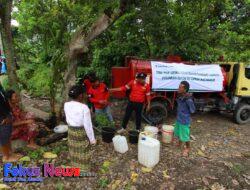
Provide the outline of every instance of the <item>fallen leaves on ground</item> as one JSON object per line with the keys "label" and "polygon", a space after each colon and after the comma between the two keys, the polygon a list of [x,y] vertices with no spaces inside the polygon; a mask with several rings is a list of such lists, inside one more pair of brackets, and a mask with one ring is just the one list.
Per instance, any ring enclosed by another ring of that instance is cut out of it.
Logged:
{"label": "fallen leaves on ground", "polygon": [[227,166],[229,168],[233,168],[233,164],[230,162],[223,162],[225,166]]}
{"label": "fallen leaves on ground", "polygon": [[239,182],[235,179],[233,179],[232,182],[234,186],[238,186],[239,184]]}
{"label": "fallen leaves on ground", "polygon": [[136,182],[138,178],[138,174],[134,172],[131,172],[130,179],[133,181],[131,182]]}
{"label": "fallen leaves on ground", "polygon": [[142,167],[142,169],[141,169],[143,173],[148,173],[152,171],[152,168]]}
{"label": "fallen leaves on ground", "polygon": [[161,190],[174,190],[175,188],[175,186],[172,182],[168,181],[168,182],[161,184],[160,189]]}
{"label": "fallen leaves on ground", "polygon": [[224,186],[218,183],[215,183],[211,186],[211,190],[226,190]]}
{"label": "fallen leaves on ground", "polygon": [[227,130],[225,134],[228,136],[236,136],[238,133],[235,128],[230,128],[229,130],[228,128],[228,132]]}
{"label": "fallen leaves on ground", "polygon": [[205,153],[201,150],[198,150],[197,154],[198,154],[199,156],[206,157]]}
{"label": "fallen leaves on ground", "polygon": [[30,162],[31,160],[29,156],[25,156],[21,158],[18,160],[21,162]]}
{"label": "fallen leaves on ground", "polygon": [[104,161],[103,166],[103,167],[107,168],[110,167],[111,163],[110,161]]}
{"label": "fallen leaves on ground", "polygon": [[168,170],[164,170],[166,171],[163,171],[163,177],[167,179],[171,178],[170,177],[168,173]]}
{"label": "fallen leaves on ground", "polygon": [[206,150],[206,147],[203,145],[202,144],[201,149],[203,152]]}
{"label": "fallen leaves on ground", "polygon": [[57,158],[57,154],[55,154],[51,152],[46,152],[43,154],[43,158],[48,159],[53,159]]}
{"label": "fallen leaves on ground", "polygon": [[196,141],[196,140],[195,136],[191,135],[190,136],[191,140]]}
{"label": "fallen leaves on ground", "polygon": [[0,184],[0,189],[10,189],[10,187],[5,184]]}
{"label": "fallen leaves on ground", "polygon": [[112,183],[108,185],[108,189],[114,190],[119,189],[119,185],[120,186],[122,181],[120,180],[113,180],[115,181],[111,182]]}
{"label": "fallen leaves on ground", "polygon": [[209,186],[209,182],[207,178],[206,177],[202,177],[202,183],[203,181],[204,185]]}
{"label": "fallen leaves on ground", "polygon": [[206,176],[206,178],[213,180],[218,180],[218,178],[214,176]]}

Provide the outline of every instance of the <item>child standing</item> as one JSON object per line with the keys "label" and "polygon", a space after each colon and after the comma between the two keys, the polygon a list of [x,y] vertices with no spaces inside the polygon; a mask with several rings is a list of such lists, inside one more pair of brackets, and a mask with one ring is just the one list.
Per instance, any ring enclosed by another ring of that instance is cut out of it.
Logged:
{"label": "child standing", "polygon": [[190,85],[189,84],[187,81],[182,81],[179,86],[178,93],[179,95],[177,101],[178,105],[177,110],[177,119],[175,125],[174,132],[174,136],[178,138],[179,142],[178,146],[179,144],[180,148],[183,142],[186,145],[183,151],[183,156],[188,156],[190,149],[190,124],[191,122],[190,115],[195,112],[195,108],[193,100],[189,93],[188,93]]}

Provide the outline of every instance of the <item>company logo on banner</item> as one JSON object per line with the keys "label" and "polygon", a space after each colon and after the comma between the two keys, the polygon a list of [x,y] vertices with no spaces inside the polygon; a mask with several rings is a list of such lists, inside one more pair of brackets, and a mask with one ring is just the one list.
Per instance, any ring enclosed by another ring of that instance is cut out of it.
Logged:
{"label": "company logo on banner", "polygon": [[168,63],[151,61],[152,75],[152,89],[156,91],[176,91],[178,88],[181,81],[188,81],[190,84],[190,91],[196,92],[217,91],[223,91],[223,75],[220,66],[212,64],[210,65],[188,65],[180,63]]}

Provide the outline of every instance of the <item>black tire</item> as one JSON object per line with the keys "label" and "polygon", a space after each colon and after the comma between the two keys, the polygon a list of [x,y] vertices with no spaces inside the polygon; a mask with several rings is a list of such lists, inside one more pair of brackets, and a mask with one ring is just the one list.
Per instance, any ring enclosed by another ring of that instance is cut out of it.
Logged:
{"label": "black tire", "polygon": [[151,107],[149,111],[150,112],[144,112],[143,115],[144,120],[148,123],[152,125],[160,124],[164,122],[166,119],[168,115],[168,111],[166,105],[164,103],[158,102],[153,102],[151,103]]}
{"label": "black tire", "polygon": [[249,122],[250,122],[250,105],[248,104],[239,104],[236,108],[234,112],[234,118],[236,123],[241,124],[245,124]]}

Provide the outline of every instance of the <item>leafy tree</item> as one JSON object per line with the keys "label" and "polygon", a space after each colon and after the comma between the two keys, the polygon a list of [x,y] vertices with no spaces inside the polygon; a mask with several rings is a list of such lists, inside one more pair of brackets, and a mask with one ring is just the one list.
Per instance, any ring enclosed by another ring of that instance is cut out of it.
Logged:
{"label": "leafy tree", "polygon": [[0,0],[0,18],[1,26],[0,31],[3,35],[3,39],[4,47],[7,59],[8,77],[9,80],[8,80],[10,84],[13,89],[18,90],[17,82],[16,67],[15,61],[14,58],[14,51],[12,35],[11,26],[11,14],[13,1],[11,0]]}
{"label": "leafy tree", "polygon": [[35,95],[44,96],[50,96],[52,112],[56,111],[58,103],[63,102],[66,96],[68,87],[75,82],[76,76],[94,70],[104,81],[109,82],[110,76],[110,70],[112,66],[122,66],[126,56],[135,56],[148,59],[166,59],[167,55],[178,54],[185,60],[212,62],[217,61],[222,54],[225,60],[232,61],[242,61],[249,62],[250,55],[249,48],[249,9],[250,3],[246,0],[202,0],[198,1],[194,0],[187,1],[181,0],[149,0],[127,1],[123,0],[107,1],[88,0],[80,1],[63,0],[57,1],[45,0],[41,1],[31,0],[14,1],[18,11],[13,13],[13,17],[18,21],[20,25],[14,35],[16,50],[21,69],[18,73],[23,86]]}

